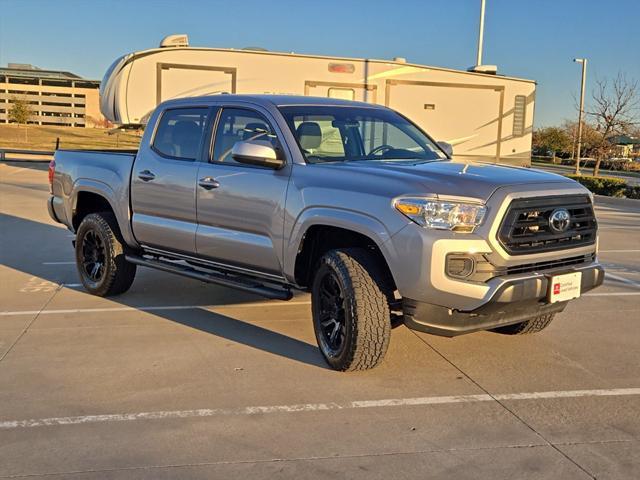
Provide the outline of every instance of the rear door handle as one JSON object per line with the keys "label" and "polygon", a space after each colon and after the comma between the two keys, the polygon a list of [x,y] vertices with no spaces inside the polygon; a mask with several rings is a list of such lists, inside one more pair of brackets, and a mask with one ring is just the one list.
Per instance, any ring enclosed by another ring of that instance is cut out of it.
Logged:
{"label": "rear door handle", "polygon": [[209,176],[203,178],[202,178],[201,178],[198,183],[200,187],[205,188],[203,189],[209,190],[220,187],[220,183],[213,178]]}
{"label": "rear door handle", "polygon": [[139,171],[138,178],[146,182],[155,179],[155,174],[148,170],[144,170],[140,172]]}

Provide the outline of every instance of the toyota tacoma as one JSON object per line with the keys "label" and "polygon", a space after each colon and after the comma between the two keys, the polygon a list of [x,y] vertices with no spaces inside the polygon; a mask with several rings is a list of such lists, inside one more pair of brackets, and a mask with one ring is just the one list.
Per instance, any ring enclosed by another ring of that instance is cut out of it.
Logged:
{"label": "toyota tacoma", "polygon": [[58,150],[49,168],[51,195],[48,204],[50,216],[74,232],[75,257],[80,278],[87,291],[100,297],[121,294],[131,287],[138,266],[149,267],[282,300],[291,299],[294,290],[310,291],[313,324],[320,351],[332,368],[343,371],[369,369],[381,363],[388,346],[392,328],[403,323],[409,328],[438,335],[451,336],[483,330],[511,335],[537,332],[545,328],[569,301],[603,283],[604,271],[597,261],[597,225],[591,193],[576,182],[558,175],[529,169],[452,160],[450,145],[437,142],[401,114],[382,106],[326,98],[226,94],[164,101],[151,115],[137,152]]}

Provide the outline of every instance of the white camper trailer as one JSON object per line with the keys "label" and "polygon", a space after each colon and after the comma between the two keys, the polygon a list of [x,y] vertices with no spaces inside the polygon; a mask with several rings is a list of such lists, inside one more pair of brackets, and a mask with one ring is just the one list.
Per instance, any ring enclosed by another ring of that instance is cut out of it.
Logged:
{"label": "white camper trailer", "polygon": [[455,156],[471,160],[530,165],[533,116],[536,83],[529,80],[406,63],[405,59],[383,60],[332,57],[263,51],[258,49],[189,48],[186,35],[165,37],[160,48],[131,53],[116,60],[107,71],[101,85],[101,109],[106,118],[117,124],[143,124],[159,102],[172,98],[222,93],[246,93],[293,94],[340,98],[386,105],[400,112],[421,126],[435,138],[453,144]]}

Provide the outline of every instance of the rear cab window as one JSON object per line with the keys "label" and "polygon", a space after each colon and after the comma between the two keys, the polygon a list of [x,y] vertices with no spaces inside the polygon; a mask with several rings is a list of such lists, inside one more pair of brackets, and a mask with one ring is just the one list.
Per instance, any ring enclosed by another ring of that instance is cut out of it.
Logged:
{"label": "rear cab window", "polygon": [[181,160],[192,161],[196,160],[199,156],[209,109],[201,106],[192,108],[178,108],[165,110],[158,122],[152,145],[153,150],[165,157]]}

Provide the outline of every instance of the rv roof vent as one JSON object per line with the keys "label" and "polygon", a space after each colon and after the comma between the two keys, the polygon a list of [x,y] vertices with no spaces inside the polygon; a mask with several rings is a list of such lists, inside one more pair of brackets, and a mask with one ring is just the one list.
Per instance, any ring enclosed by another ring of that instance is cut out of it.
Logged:
{"label": "rv roof vent", "polygon": [[172,34],[174,35],[169,35],[163,38],[160,43],[160,48],[183,47],[188,47],[189,45],[188,35],[184,34]]}
{"label": "rv roof vent", "polygon": [[407,63],[407,59],[404,57],[394,57],[393,60],[394,62],[403,63]]}
{"label": "rv roof vent", "polygon": [[495,65],[475,65],[477,66],[469,67],[466,71],[477,73],[481,73],[485,74],[496,75],[497,73],[497,66]]}
{"label": "rv roof vent", "polygon": [[260,51],[265,52],[269,50],[267,49],[262,47],[250,46],[249,47],[245,47],[241,49],[243,50],[254,51]]}

